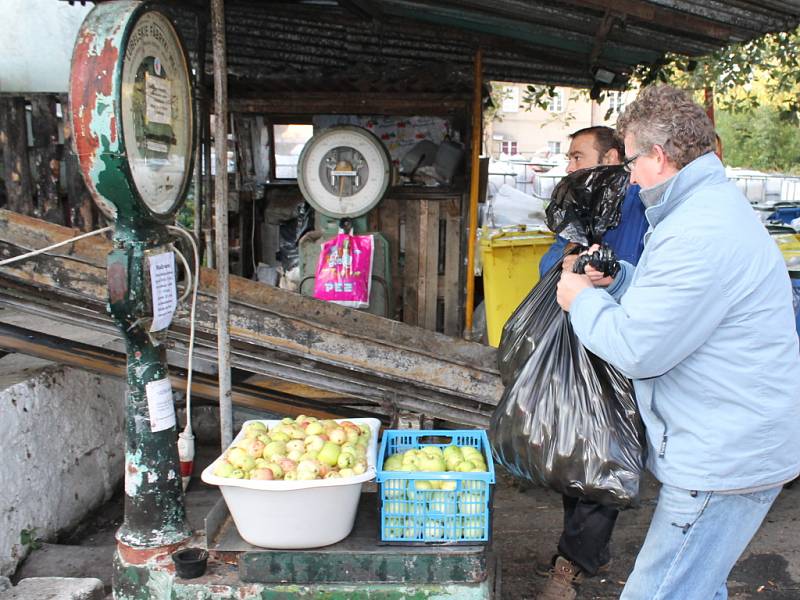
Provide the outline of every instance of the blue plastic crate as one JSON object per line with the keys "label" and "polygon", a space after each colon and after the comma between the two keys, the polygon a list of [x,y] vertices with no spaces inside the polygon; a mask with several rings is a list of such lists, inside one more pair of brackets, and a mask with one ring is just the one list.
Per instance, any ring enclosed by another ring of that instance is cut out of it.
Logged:
{"label": "blue plastic crate", "polygon": [[[464,544],[488,542],[491,530],[492,486],[495,482],[495,470],[487,435],[484,430],[385,430],[378,454],[377,481],[380,487],[381,540],[385,542]],[[384,471],[383,467],[386,459],[393,454],[428,446],[446,447],[450,445],[476,447],[483,454],[488,472],[464,472]],[[430,481],[446,483],[448,489],[427,489]]]}
{"label": "blue plastic crate", "polygon": [[775,212],[768,216],[767,220],[774,221],[788,224],[800,216],[800,206],[780,206],[775,208]]}

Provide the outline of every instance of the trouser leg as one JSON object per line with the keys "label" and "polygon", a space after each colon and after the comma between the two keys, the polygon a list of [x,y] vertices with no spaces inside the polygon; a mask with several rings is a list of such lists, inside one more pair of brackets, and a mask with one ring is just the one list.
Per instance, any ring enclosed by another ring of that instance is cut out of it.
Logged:
{"label": "trouser leg", "polygon": [[579,566],[588,575],[595,575],[598,569],[610,560],[609,544],[619,511],[615,509],[584,499],[578,499],[562,495],[564,510],[564,528],[558,546],[558,553]]}
{"label": "trouser leg", "polygon": [[725,600],[727,596],[725,583],[732,568],[757,530],[779,492],[779,487],[764,491],[747,494],[723,494],[712,492],[697,492],[664,485],[661,490],[657,506],[644,543],[621,596],[621,600]]}

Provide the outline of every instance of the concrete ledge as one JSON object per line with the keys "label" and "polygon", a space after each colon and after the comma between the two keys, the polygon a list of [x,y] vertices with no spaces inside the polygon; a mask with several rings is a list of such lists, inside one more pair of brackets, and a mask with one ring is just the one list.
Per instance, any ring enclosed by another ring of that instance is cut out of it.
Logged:
{"label": "concrete ledge", "polygon": [[103,600],[105,596],[103,583],[99,579],[83,578],[35,577],[21,580],[18,585],[0,593],[0,600]]}

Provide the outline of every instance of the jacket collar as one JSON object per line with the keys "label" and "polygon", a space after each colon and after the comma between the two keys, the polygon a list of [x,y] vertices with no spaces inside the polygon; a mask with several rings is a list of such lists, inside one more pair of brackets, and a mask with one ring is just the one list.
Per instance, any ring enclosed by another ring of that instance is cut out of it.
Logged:
{"label": "jacket collar", "polygon": [[645,210],[645,217],[653,228],[682,203],[699,187],[724,183],[727,179],[723,165],[715,153],[710,152],[697,158],[685,166],[672,178],[672,182],[662,197],[661,201]]}

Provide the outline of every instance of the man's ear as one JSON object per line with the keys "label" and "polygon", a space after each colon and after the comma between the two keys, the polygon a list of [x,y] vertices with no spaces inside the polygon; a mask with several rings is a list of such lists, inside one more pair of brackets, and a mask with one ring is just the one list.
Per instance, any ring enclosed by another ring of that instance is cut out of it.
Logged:
{"label": "man's ear", "polygon": [[622,158],[619,153],[617,149],[611,148],[603,155],[600,164],[607,165],[613,165],[622,163]]}

